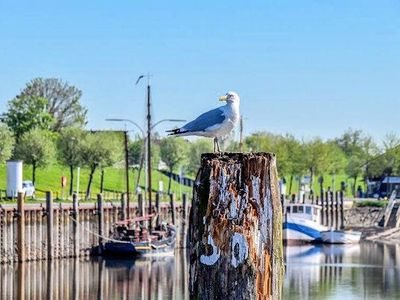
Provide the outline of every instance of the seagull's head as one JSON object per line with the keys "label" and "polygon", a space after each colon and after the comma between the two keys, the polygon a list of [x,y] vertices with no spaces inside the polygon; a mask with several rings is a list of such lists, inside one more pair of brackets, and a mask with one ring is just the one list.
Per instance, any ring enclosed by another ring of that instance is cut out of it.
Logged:
{"label": "seagull's head", "polygon": [[239,95],[236,92],[230,91],[224,95],[219,98],[220,101],[226,101],[227,103],[238,104],[239,104],[240,100],[240,99]]}

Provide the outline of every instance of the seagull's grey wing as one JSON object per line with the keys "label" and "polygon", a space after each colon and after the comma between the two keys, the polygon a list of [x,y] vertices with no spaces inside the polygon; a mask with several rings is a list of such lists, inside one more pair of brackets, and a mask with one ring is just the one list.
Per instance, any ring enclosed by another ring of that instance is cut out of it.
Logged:
{"label": "seagull's grey wing", "polygon": [[219,108],[217,108],[204,113],[198,117],[194,120],[188,123],[181,128],[181,131],[184,132],[188,131],[191,132],[197,132],[204,131],[208,128],[218,124],[220,124],[225,120],[224,111]]}

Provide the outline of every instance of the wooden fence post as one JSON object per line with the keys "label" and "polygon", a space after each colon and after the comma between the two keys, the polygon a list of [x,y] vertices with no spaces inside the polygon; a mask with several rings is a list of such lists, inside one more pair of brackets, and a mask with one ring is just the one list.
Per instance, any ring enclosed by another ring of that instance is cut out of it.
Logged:
{"label": "wooden fence post", "polygon": [[53,258],[53,213],[54,215],[53,206],[53,201],[52,192],[47,190],[46,195],[46,206],[47,226],[47,254],[48,260],[52,260]]}
{"label": "wooden fence post", "polygon": [[98,194],[97,197],[97,203],[98,227],[98,236],[99,234],[98,241],[99,246],[98,249],[98,253],[100,256],[103,252],[103,243],[104,223],[104,218],[103,209],[104,211],[103,202],[103,198],[102,194]]}
{"label": "wooden fence post", "polygon": [[175,195],[176,194],[172,193],[168,196],[170,196],[170,204],[171,214],[172,224],[176,225],[175,214]]}
{"label": "wooden fence post", "polygon": [[275,155],[266,153],[219,153],[202,155],[201,167],[197,176],[192,205],[189,234],[190,270],[189,290],[191,299],[280,299],[283,276],[282,211],[279,195],[279,189]]}
{"label": "wooden fence post", "polygon": [[77,194],[73,192],[72,200],[73,198],[73,206],[72,215],[73,219],[74,219],[72,223],[73,225],[73,256],[75,257],[79,257],[79,216],[78,201]]}
{"label": "wooden fence post", "polygon": [[17,224],[18,231],[17,232],[17,241],[18,257],[18,261],[23,263],[26,259],[25,237],[25,221],[24,200],[24,193],[20,192],[18,192],[17,201],[17,209],[18,213]]}

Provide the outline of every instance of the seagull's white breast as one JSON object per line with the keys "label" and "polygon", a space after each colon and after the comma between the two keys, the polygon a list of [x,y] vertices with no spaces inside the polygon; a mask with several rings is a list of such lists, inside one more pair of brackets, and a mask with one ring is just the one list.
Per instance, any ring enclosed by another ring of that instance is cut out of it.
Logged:
{"label": "seagull's white breast", "polygon": [[225,116],[225,120],[221,123],[208,128],[207,129],[204,135],[204,136],[211,137],[220,137],[228,135],[233,129],[237,124],[239,119],[239,108],[238,104],[228,104],[222,108]]}

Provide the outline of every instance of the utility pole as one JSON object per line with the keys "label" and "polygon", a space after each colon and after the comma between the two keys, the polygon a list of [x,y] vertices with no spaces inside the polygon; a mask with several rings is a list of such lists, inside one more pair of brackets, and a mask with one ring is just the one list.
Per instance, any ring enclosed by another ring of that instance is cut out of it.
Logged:
{"label": "utility pole", "polygon": [[243,117],[241,114],[240,119],[240,131],[239,146],[239,152],[243,152]]}
{"label": "utility pole", "polygon": [[148,174],[147,178],[148,182],[148,193],[149,211],[151,214],[152,208],[152,186],[151,165],[151,94],[150,79],[150,75],[148,75],[147,96],[147,170]]}
{"label": "utility pole", "polygon": [[125,167],[126,185],[127,203],[126,214],[126,218],[129,219],[130,198],[129,181],[129,170],[128,145],[128,133],[125,129],[124,134],[124,141],[125,159]]}

